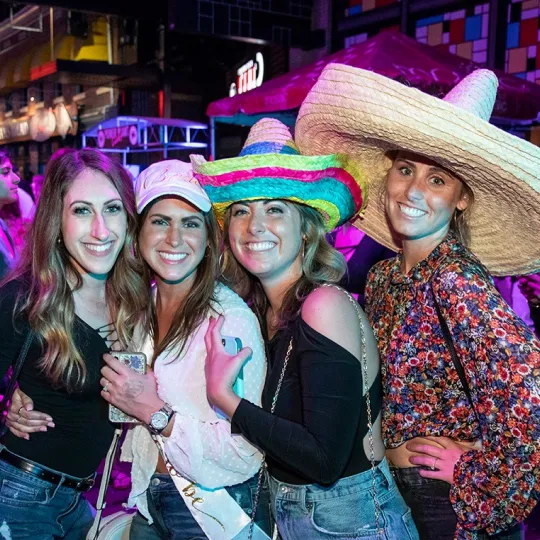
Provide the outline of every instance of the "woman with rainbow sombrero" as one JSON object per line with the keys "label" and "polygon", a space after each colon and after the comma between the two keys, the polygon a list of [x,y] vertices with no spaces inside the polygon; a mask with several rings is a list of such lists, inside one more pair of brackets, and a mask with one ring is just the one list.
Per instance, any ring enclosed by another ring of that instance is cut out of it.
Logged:
{"label": "woman with rainbow sombrero", "polygon": [[231,419],[232,428],[263,451],[267,461],[260,474],[259,489],[266,469],[271,495],[271,508],[281,538],[320,540],[335,537],[404,540],[419,538],[409,513],[386,463],[380,431],[381,392],[377,346],[364,312],[346,292],[336,287],[345,271],[344,257],[329,245],[324,234],[364,210],[366,203],[366,186],[363,174],[354,161],[341,154],[310,157],[300,156],[287,127],[275,119],[263,119],[254,125],[239,157],[207,163],[201,156],[192,156],[194,174],[206,191],[224,228],[223,277],[248,301],[258,317],[267,343],[268,371],[260,407],[236,396],[230,388],[250,350],[245,348],[235,357],[226,356],[221,341],[222,317],[210,323],[206,339],[208,355],[206,364],[207,398]]}
{"label": "woman with rainbow sombrero", "polygon": [[372,194],[366,213],[354,224],[385,246],[400,252],[397,257],[377,264],[371,271],[366,289],[366,311],[377,339],[382,360],[383,386],[383,437],[398,485],[412,512],[422,539],[520,538],[519,523],[525,519],[540,498],[540,342],[506,304],[493,285],[490,275],[524,275],[540,270],[540,149],[489,124],[499,81],[489,70],[478,70],[466,77],[442,100],[369,71],[333,64],[327,66],[300,109],[296,127],[296,142],[304,154],[339,151],[352,156],[364,166]]}

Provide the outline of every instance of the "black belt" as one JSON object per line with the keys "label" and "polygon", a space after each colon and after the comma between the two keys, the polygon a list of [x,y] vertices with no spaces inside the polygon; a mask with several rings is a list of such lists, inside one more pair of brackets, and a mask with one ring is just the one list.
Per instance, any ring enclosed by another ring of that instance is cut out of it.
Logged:
{"label": "black belt", "polygon": [[71,488],[77,491],[84,492],[89,491],[93,486],[95,482],[95,478],[90,478],[76,479],[67,477],[53,472],[32,462],[18,456],[10,452],[5,448],[0,449],[0,459],[5,462],[40,479],[57,485],[61,483],[63,487]]}

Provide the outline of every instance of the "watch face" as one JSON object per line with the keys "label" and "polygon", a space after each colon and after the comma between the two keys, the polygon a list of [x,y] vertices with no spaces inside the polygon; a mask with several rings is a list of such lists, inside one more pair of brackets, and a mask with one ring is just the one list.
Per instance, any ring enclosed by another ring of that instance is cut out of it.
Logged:
{"label": "watch face", "polygon": [[162,430],[167,426],[168,422],[168,416],[165,412],[159,411],[155,413],[154,413],[151,418],[151,425],[154,429],[158,430]]}

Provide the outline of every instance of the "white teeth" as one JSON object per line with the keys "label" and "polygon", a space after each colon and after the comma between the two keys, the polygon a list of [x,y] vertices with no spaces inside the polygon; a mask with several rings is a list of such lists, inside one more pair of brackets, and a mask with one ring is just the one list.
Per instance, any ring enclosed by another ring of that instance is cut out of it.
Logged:
{"label": "white teeth", "polygon": [[111,246],[113,242],[106,242],[108,243],[98,245],[94,244],[85,244],[86,247],[92,251],[101,252],[107,251]]}
{"label": "white teeth", "polygon": [[250,243],[246,245],[247,248],[252,251],[264,251],[272,249],[276,244],[273,242],[258,242],[256,243]]}
{"label": "white teeth", "polygon": [[173,261],[177,261],[185,259],[188,255],[184,253],[171,253],[159,252],[160,257],[161,257],[167,260]]}
{"label": "white teeth", "polygon": [[425,214],[427,213],[423,211],[418,209],[409,207],[404,205],[399,205],[401,212],[410,217],[419,217]]}

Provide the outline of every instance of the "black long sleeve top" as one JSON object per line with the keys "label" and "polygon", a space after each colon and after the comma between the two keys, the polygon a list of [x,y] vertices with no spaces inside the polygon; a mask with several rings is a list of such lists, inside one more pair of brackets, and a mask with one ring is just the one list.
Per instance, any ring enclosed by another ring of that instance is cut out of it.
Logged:
{"label": "black long sleeve top", "polygon": [[[277,333],[268,345],[268,356],[269,368],[262,397],[262,409],[243,399],[232,418],[233,430],[242,434],[266,453],[269,472],[278,480],[293,484],[331,484],[340,479],[368,470],[372,464],[364,451],[363,440],[368,431],[365,400],[362,396],[362,371],[360,362],[347,350],[313,329],[299,317],[290,327]],[[291,336],[293,340],[293,346],[274,414],[269,413],[278,382]],[[376,418],[380,410],[382,395],[379,376],[370,389],[372,417]]]}

